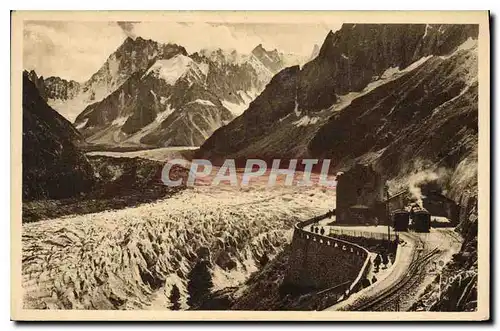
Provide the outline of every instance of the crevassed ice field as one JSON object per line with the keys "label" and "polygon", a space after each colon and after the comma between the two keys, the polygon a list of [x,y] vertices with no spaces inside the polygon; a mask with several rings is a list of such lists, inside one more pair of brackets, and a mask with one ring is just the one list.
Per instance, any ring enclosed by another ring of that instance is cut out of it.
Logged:
{"label": "crevassed ice field", "polygon": [[200,250],[208,251],[212,262],[212,276],[215,290],[230,286],[240,286],[258,267],[258,259],[265,253],[271,258],[282,250],[291,238],[293,225],[299,220],[322,214],[334,207],[335,201],[334,191],[318,187],[302,188],[278,186],[270,188],[265,185],[253,185],[247,188],[240,188],[227,186],[190,188],[170,198],[132,208],[82,215],[76,215],[33,223],[24,224],[22,237],[23,257],[22,270],[25,308],[92,309],[169,309],[170,304],[168,298],[173,284],[177,285],[181,293],[181,308],[187,309],[187,274],[195,261]]}

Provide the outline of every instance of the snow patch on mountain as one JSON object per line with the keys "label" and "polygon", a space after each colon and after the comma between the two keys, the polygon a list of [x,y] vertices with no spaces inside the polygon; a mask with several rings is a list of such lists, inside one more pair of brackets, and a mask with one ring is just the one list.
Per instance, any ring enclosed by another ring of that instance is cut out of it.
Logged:
{"label": "snow patch on mountain", "polygon": [[170,95],[169,97],[161,96],[160,97],[160,104],[165,105],[168,101],[170,99]]}
{"label": "snow patch on mountain", "polygon": [[321,118],[316,116],[314,117],[310,117],[307,115],[305,115],[297,121],[293,122],[294,125],[298,127],[312,125],[316,124],[320,119]]}
{"label": "snow patch on mountain", "polygon": [[411,64],[407,67],[402,70],[399,69],[399,67],[393,67],[386,69],[378,79],[369,83],[362,91],[362,95],[363,95],[386,83],[391,81],[410,71],[414,70],[420,66],[433,56],[429,56],[423,57],[416,61]]}
{"label": "snow patch on mountain", "polygon": [[422,38],[423,39],[427,36],[429,28],[431,28],[430,24],[426,24],[425,32]]}
{"label": "snow patch on mountain", "polygon": [[124,142],[136,144],[140,145],[141,144],[140,140],[145,136],[151,132],[155,131],[161,124],[165,120],[175,111],[168,104],[165,110],[157,114],[155,120],[150,123],[142,128],[136,133],[127,138]]}
{"label": "snow patch on mountain", "polygon": [[253,89],[252,89],[248,91],[244,91],[240,90],[237,92],[243,101],[239,103],[235,103],[227,100],[221,100],[222,103],[224,107],[228,109],[233,115],[238,116],[242,114],[248,107],[251,102],[257,97],[259,93],[254,87]]}
{"label": "snow patch on mountain", "polygon": [[152,90],[150,90],[150,92],[154,97],[156,101],[158,98],[156,93]]}
{"label": "snow patch on mountain", "polygon": [[387,79],[400,72],[399,67],[391,67],[387,69],[386,69],[382,75],[379,77],[382,79]]}
{"label": "snow patch on mountain", "polygon": [[301,115],[301,111],[299,109],[299,105],[297,100],[297,96],[295,96],[295,105],[294,112],[297,118],[298,117]]}
{"label": "snow patch on mountain", "polygon": [[425,56],[414,62],[402,70],[399,69],[399,67],[391,67],[387,69],[375,80],[369,83],[362,91],[358,92],[350,92],[346,94],[337,96],[337,102],[329,108],[332,111],[339,111],[350,105],[353,100],[366,94],[378,87],[397,78],[406,73],[416,69],[428,60],[434,56],[431,55],[429,56]]}
{"label": "snow patch on mountain", "polygon": [[87,125],[88,119],[88,118],[84,119],[83,121],[74,127],[76,127],[76,129],[80,129],[84,127],[85,127],[86,123]]}
{"label": "snow patch on mountain", "polygon": [[403,68],[402,72],[408,72],[413,70],[417,68],[424,63],[429,59],[433,57],[433,55],[428,55],[430,56],[425,56],[414,62],[404,69]]}
{"label": "snow patch on mountain", "polygon": [[215,108],[215,104],[212,102],[208,100],[197,99],[188,103],[189,104],[197,103],[199,104],[207,106],[214,106]]}
{"label": "snow patch on mountain", "polygon": [[152,73],[158,78],[162,79],[168,84],[173,86],[178,80],[186,75],[190,70],[194,70],[195,73],[200,73],[206,75],[207,70],[204,66],[200,66],[190,58],[186,56],[182,55],[177,55],[167,60],[159,60],[154,63],[146,72],[143,77],[144,77]]}
{"label": "snow patch on mountain", "polygon": [[474,39],[470,37],[469,38],[455,49],[455,51],[447,55],[441,56],[440,57],[440,58],[445,59],[447,59],[453,56],[459,52],[461,51],[468,50],[477,49],[478,44],[477,39]]}
{"label": "snow patch on mountain", "polygon": [[174,109],[172,109],[170,105],[167,105],[167,108],[162,112],[160,112],[157,116],[155,120],[155,122],[160,123],[164,121],[169,115],[173,113]]}
{"label": "snow patch on mountain", "polygon": [[228,109],[230,112],[236,116],[238,116],[242,114],[247,108],[247,105],[244,103],[234,103],[227,100],[221,100],[222,103],[224,107]]}
{"label": "snow patch on mountain", "polygon": [[253,88],[250,90],[246,91],[240,90],[237,92],[242,99],[245,104],[248,105],[258,96],[260,92],[257,89]]}
{"label": "snow patch on mountain", "polygon": [[113,119],[112,125],[121,126],[123,126],[130,116],[121,116],[119,117],[114,120]]}

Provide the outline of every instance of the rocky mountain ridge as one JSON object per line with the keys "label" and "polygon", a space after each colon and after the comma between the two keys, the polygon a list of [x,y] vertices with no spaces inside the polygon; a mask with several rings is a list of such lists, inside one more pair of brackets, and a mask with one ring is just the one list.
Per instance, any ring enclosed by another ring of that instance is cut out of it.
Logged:
{"label": "rocky mountain ridge", "polygon": [[50,107],[41,96],[35,84],[31,81],[29,73],[25,72],[23,76],[23,146],[22,151],[23,183],[23,201],[48,198],[64,198],[77,195],[90,190],[94,182],[92,166],[78,147],[83,141],[82,137],[72,124]]}
{"label": "rocky mountain ridge", "polygon": [[151,62],[147,68],[136,72],[117,89],[101,101],[90,105],[75,119],[75,125],[83,134],[89,143],[97,144],[126,146],[130,145],[145,146],[199,146],[217,129],[232,120],[239,112],[264,86],[277,69],[282,66],[281,58],[276,51],[268,52],[260,46],[250,57],[243,57],[234,52],[228,54],[219,49],[211,52],[205,51],[188,55],[181,51],[169,58],[157,59]]}
{"label": "rocky mountain ridge", "polygon": [[[87,82],[79,83],[54,77],[46,79],[38,78],[33,71],[30,76],[46,99],[53,107],[73,120],[88,142],[92,144],[101,144],[111,146],[134,146],[141,147],[177,145],[199,146],[218,128],[228,123],[234,116],[238,116],[265,87],[269,81],[286,63],[297,59],[285,59],[285,55],[276,50],[267,51],[260,44],[249,54],[240,54],[235,51],[230,52],[219,49],[205,50],[188,55],[184,47],[173,44],[163,44],[138,37],[134,39],[128,37],[121,46],[109,56],[105,63]],[[169,70],[179,71],[178,76],[165,72]],[[186,80],[183,76],[192,74],[196,76]],[[190,62],[188,71],[184,72],[186,62]],[[151,75],[153,70],[164,74]],[[185,88],[189,97],[182,96]],[[172,58],[176,59],[173,64],[167,62]],[[194,67],[198,67],[198,72],[194,73]],[[187,104],[182,104],[179,100],[185,100]],[[169,102],[170,97],[175,103]],[[182,82],[188,82],[187,86]]]}

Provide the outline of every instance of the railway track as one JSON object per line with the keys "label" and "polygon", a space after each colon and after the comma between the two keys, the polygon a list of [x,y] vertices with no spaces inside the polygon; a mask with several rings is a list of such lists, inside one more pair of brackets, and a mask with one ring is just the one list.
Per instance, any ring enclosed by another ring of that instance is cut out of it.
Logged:
{"label": "railway track", "polygon": [[423,255],[419,256],[423,249],[423,243],[419,238],[419,244],[422,245],[421,249],[409,266],[406,272],[397,284],[382,291],[379,295],[364,302],[354,309],[358,311],[390,311],[386,307],[394,306],[394,303],[398,305],[400,294],[409,288],[411,288],[417,280],[416,277],[419,273],[426,262],[430,260],[432,257],[440,252],[439,248],[435,248]]}

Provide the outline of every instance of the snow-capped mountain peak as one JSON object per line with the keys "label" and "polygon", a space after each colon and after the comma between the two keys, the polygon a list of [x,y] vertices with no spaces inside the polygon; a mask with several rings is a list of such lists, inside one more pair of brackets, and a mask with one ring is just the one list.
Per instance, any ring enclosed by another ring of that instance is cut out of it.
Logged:
{"label": "snow-capped mountain peak", "polygon": [[234,49],[204,49],[189,55],[184,47],[174,44],[164,44],[138,37],[128,38],[109,56],[101,67],[88,81],[76,85],[71,82],[67,82],[68,89],[62,89],[57,86],[63,84],[58,80],[54,80],[54,91],[58,91],[57,98],[48,101],[55,109],[75,123],[79,130],[89,143],[111,145],[135,144],[140,146],[199,145],[219,127],[226,124],[235,116],[239,116],[270,81],[272,77],[289,63],[288,58],[296,60],[293,54],[284,54],[275,49],[269,52],[262,45],[258,45],[248,54],[240,53]]}

